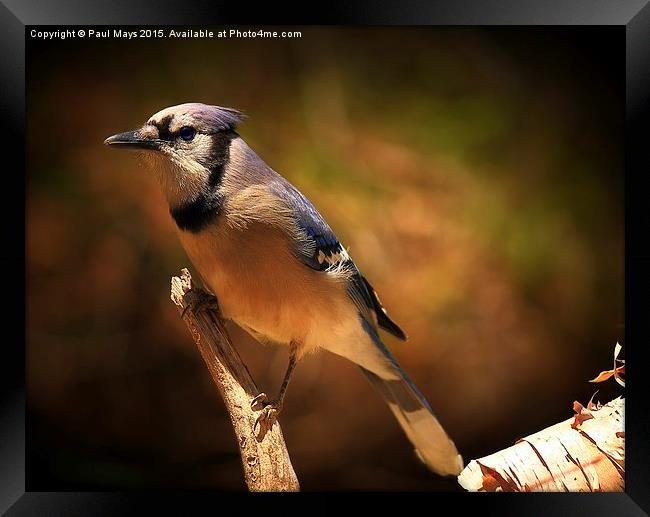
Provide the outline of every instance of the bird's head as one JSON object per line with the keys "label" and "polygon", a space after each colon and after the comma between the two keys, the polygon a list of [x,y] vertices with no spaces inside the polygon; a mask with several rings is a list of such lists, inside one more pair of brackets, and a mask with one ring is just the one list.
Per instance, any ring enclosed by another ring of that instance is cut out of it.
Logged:
{"label": "bird's head", "polygon": [[234,109],[197,103],[186,103],[166,108],[152,115],[141,128],[113,135],[103,142],[111,147],[140,151],[155,171],[171,204],[194,198],[217,181],[228,158],[228,150],[231,140],[238,136],[235,132],[236,125],[244,119],[244,114]]}

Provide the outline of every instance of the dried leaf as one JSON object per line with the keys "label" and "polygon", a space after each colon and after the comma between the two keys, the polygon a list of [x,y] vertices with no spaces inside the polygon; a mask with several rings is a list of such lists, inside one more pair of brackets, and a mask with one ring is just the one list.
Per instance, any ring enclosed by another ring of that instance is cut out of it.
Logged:
{"label": "dried leaf", "polygon": [[[613,369],[600,372],[597,377],[588,381],[593,383],[602,382],[607,380],[614,376],[617,383],[624,387],[625,385],[624,377],[621,376],[625,374],[625,365],[624,367],[625,360],[617,359],[623,347],[617,342],[615,346],[614,353],[614,367]],[[621,364],[621,366],[617,366],[617,362]]]}
{"label": "dried leaf", "polygon": [[572,429],[578,429],[583,422],[593,418],[593,416],[590,410],[585,408],[580,402],[574,401],[573,405],[573,409],[576,414],[572,423],[571,426]]}
{"label": "dried leaf", "polygon": [[614,375],[615,371],[616,370],[607,370],[599,373],[599,375],[595,378],[588,381],[594,383],[598,382],[602,382],[607,380]]}

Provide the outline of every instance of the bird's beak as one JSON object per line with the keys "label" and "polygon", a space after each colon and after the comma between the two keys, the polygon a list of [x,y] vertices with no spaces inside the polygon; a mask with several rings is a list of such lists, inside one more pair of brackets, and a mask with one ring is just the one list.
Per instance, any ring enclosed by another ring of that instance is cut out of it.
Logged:
{"label": "bird's beak", "polygon": [[162,142],[156,138],[152,138],[141,133],[140,130],[135,130],[117,134],[111,136],[104,141],[104,144],[115,147],[126,148],[152,150],[159,150]]}

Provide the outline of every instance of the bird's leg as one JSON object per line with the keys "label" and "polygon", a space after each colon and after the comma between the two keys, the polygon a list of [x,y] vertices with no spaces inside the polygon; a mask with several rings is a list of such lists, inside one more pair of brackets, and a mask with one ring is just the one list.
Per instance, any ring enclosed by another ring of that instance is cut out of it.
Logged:
{"label": "bird's leg", "polygon": [[294,369],[297,362],[297,344],[293,342],[290,345],[290,352],[289,363],[277,398],[273,401],[268,401],[266,393],[261,393],[254,397],[251,403],[252,410],[262,410],[256,421],[255,428],[259,426],[260,430],[258,437],[263,438],[264,434],[271,428],[282,408],[283,404],[283,400]]}
{"label": "bird's leg", "polygon": [[195,313],[202,311],[212,310],[219,312],[218,298],[201,287],[194,287],[192,290],[192,296],[188,301],[182,312],[181,317],[182,319],[184,317],[186,312],[190,309]]}

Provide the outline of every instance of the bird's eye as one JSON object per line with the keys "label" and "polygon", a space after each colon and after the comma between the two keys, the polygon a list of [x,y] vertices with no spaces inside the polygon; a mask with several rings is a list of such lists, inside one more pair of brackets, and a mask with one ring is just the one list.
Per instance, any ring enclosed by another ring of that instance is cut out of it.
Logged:
{"label": "bird's eye", "polygon": [[194,128],[187,126],[181,128],[180,133],[180,137],[186,141],[191,141],[194,137],[196,133],[196,131]]}

